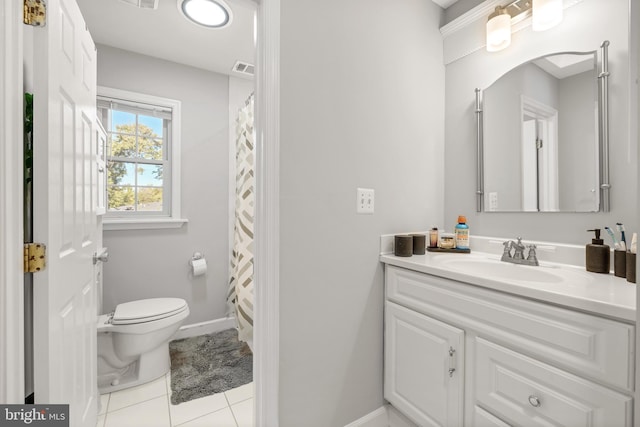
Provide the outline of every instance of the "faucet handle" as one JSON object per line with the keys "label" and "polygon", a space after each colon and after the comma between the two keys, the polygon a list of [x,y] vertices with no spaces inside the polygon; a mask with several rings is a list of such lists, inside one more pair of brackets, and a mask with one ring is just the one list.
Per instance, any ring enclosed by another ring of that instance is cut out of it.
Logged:
{"label": "faucet handle", "polygon": [[502,243],[504,247],[503,254],[501,260],[504,261],[508,260],[512,258],[511,254],[511,250],[513,245],[513,241],[509,240]]}
{"label": "faucet handle", "polygon": [[533,262],[535,266],[536,265],[539,265],[538,262],[536,254],[536,249],[538,247],[534,244],[527,246],[529,250],[527,258],[527,260]]}

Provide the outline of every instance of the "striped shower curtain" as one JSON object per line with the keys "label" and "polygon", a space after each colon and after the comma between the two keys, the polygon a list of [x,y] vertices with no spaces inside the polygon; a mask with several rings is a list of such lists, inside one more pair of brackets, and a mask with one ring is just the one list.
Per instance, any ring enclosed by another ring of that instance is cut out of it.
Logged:
{"label": "striped shower curtain", "polygon": [[235,209],[234,240],[231,259],[229,288],[227,299],[230,314],[235,314],[238,324],[238,338],[243,341],[251,341],[253,333],[253,246],[254,224],[255,189],[254,164],[255,166],[254,95],[252,94],[246,101],[244,107],[239,110],[236,122],[236,188]]}

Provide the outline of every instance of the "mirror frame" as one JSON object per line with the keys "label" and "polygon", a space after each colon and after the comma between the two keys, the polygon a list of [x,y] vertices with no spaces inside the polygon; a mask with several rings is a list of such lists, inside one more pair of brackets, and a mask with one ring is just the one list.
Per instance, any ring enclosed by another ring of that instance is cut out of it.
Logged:
{"label": "mirror frame", "polygon": [[[608,49],[610,42],[606,40],[600,45],[601,53],[601,59],[600,64],[601,70],[597,77],[599,81],[599,110],[598,114],[599,124],[599,133],[600,169],[599,173],[600,189],[600,204],[598,212],[610,212],[610,202],[609,191],[611,187],[609,180],[609,125],[608,102],[608,80],[609,76],[608,65]],[[475,88],[475,106],[476,132],[477,148],[476,207],[476,212],[484,212],[484,154],[482,92],[481,88]],[[557,52],[560,53],[573,53],[571,52]]]}

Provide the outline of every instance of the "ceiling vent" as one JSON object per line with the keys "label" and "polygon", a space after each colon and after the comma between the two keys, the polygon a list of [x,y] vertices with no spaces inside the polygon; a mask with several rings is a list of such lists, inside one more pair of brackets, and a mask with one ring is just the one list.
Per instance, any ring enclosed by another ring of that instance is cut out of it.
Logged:
{"label": "ceiling vent", "polygon": [[128,4],[138,7],[142,9],[157,9],[159,0],[119,0],[121,1]]}
{"label": "ceiling vent", "polygon": [[242,74],[248,76],[254,76],[255,70],[255,66],[251,64],[240,61],[237,61],[234,66],[233,69],[234,72]]}

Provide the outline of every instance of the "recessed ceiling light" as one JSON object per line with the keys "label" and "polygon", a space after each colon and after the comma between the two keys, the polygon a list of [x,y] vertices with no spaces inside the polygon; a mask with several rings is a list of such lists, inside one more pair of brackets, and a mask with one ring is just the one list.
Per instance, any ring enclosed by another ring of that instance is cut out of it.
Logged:
{"label": "recessed ceiling light", "polygon": [[228,25],[231,21],[231,12],[229,7],[221,0],[178,0],[178,7],[187,19],[195,23],[210,28],[220,28]]}

